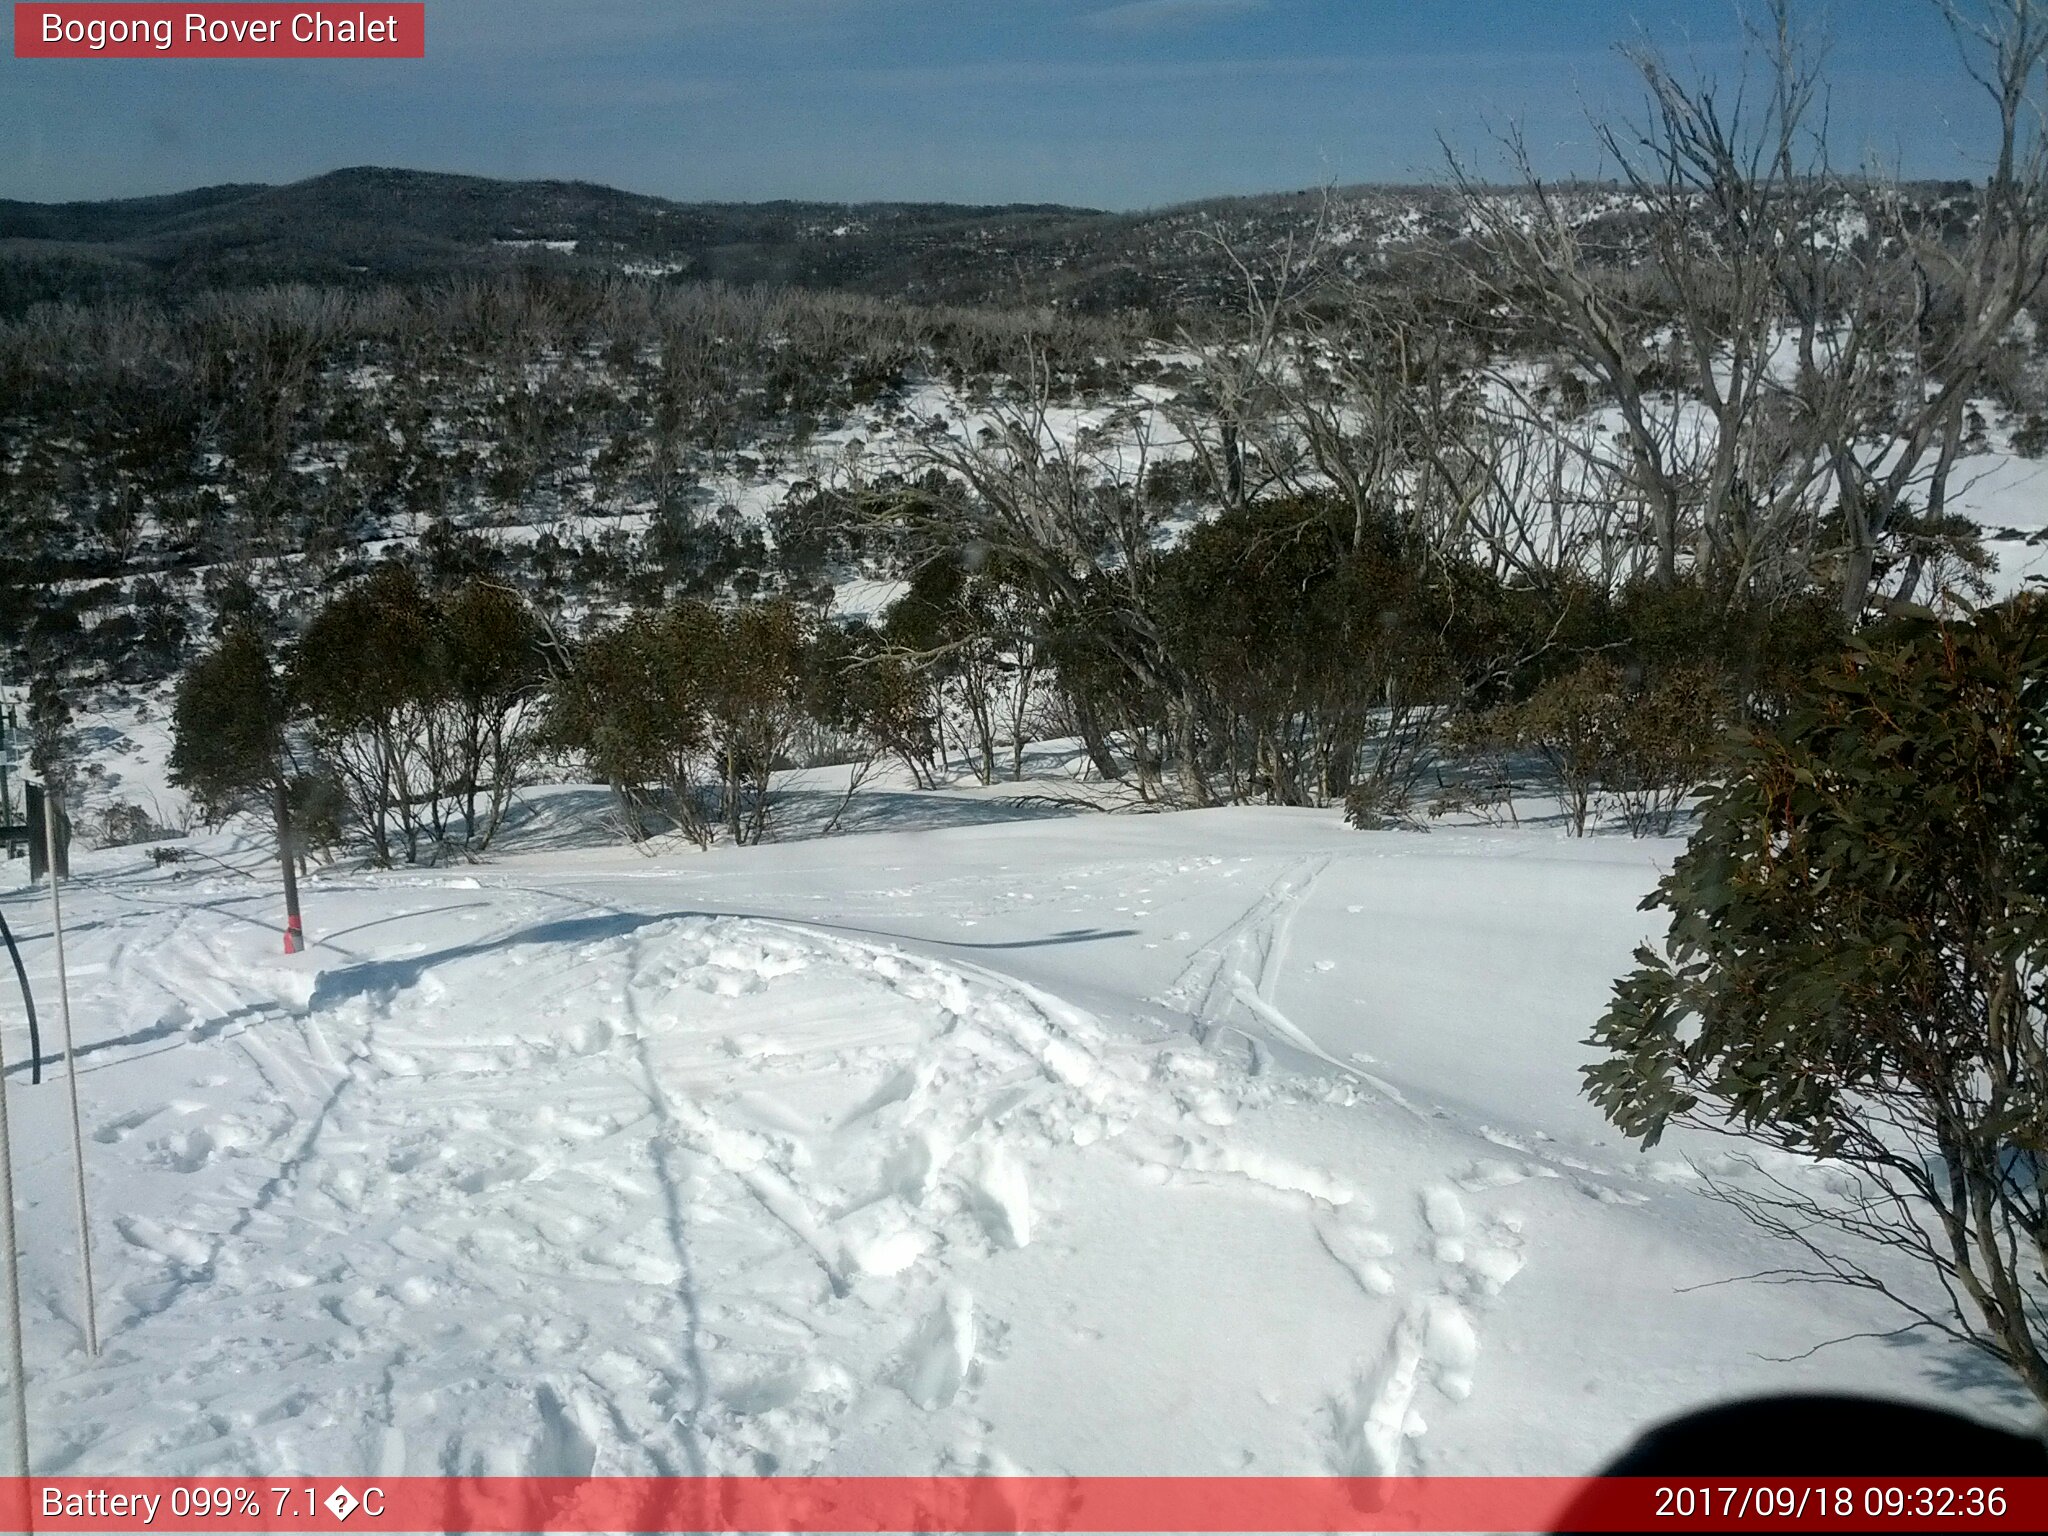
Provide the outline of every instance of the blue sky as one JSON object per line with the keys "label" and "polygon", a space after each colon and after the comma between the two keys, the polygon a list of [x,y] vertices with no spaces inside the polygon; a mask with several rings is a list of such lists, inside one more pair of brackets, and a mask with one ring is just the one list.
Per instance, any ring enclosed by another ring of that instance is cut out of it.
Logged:
{"label": "blue sky", "polygon": [[[37,61],[0,59],[0,197],[52,200],[137,195],[228,181],[285,181],[352,164],[397,165],[502,176],[582,178],[682,199],[1041,201],[1136,209],[1211,195],[1341,182],[1434,180],[1442,163],[1437,138],[1483,153],[1492,127],[1520,123],[1548,172],[1598,171],[1585,113],[1630,105],[1628,74],[1613,45],[1646,34],[1700,70],[1728,77],[1739,68],[1743,30],[1730,0],[797,0],[430,0],[424,62]],[[1809,0],[1802,16],[1831,46],[1831,119],[1837,160],[1877,157],[1914,175],[1971,174],[1983,116],[1929,0]]]}

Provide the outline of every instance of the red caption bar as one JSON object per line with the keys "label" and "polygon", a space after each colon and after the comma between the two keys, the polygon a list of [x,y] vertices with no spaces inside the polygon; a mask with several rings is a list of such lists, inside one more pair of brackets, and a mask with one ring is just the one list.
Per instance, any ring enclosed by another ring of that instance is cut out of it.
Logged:
{"label": "red caption bar", "polygon": [[255,59],[359,58],[424,58],[424,3],[350,4],[205,3],[188,5],[155,3],[17,3],[13,9],[16,58],[232,58]]}
{"label": "red caption bar", "polygon": [[1024,1477],[502,1478],[63,1478],[0,1479],[0,1530],[47,1532],[664,1532],[1070,1532],[1697,1531],[2019,1531],[2048,1529],[2048,1478],[1093,1478]]}

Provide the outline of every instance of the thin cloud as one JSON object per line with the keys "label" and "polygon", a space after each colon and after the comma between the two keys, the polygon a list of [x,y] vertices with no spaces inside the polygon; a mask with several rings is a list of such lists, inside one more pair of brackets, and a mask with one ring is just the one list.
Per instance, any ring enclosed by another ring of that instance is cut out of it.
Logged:
{"label": "thin cloud", "polygon": [[1125,0],[1125,2],[1091,14],[1086,19],[1087,25],[1102,30],[1128,32],[1160,30],[1176,26],[1191,25],[1257,12],[1268,8],[1271,0]]}

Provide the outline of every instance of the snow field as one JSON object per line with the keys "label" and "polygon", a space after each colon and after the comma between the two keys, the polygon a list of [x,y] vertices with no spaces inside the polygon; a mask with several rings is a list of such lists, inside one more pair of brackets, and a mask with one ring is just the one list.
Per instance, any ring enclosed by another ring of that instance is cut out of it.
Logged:
{"label": "snow field", "polygon": [[[1647,920],[1633,908],[1675,846],[1520,832],[1363,836],[1316,812],[1230,812],[1009,823],[650,859],[605,849],[530,854],[460,874],[316,877],[306,894],[314,951],[279,956],[269,891],[212,873],[176,879],[122,854],[89,855],[69,902],[106,1350],[92,1363],[77,1342],[59,1088],[26,1089],[18,1027],[7,1030],[25,1208],[37,1470],[202,1473],[1560,1472],[1587,1469],[1651,1418],[1739,1390],[1846,1385],[1937,1398],[2011,1420],[2013,1395],[1934,1346],[1863,1341],[1782,1362],[1889,1316],[1841,1293],[1721,1283],[1784,1259],[1699,1192],[1720,1148],[1626,1148],[1576,1096],[1580,1041]],[[30,900],[5,897],[36,975],[48,957]]]}

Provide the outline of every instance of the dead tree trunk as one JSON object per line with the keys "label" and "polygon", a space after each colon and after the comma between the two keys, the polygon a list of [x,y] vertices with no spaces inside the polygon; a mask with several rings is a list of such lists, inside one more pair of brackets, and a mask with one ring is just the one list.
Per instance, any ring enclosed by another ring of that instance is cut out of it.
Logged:
{"label": "dead tree trunk", "polygon": [[289,790],[281,779],[273,787],[273,802],[275,825],[286,907],[286,926],[284,936],[284,951],[288,954],[299,953],[305,946],[294,857],[294,847]]}

